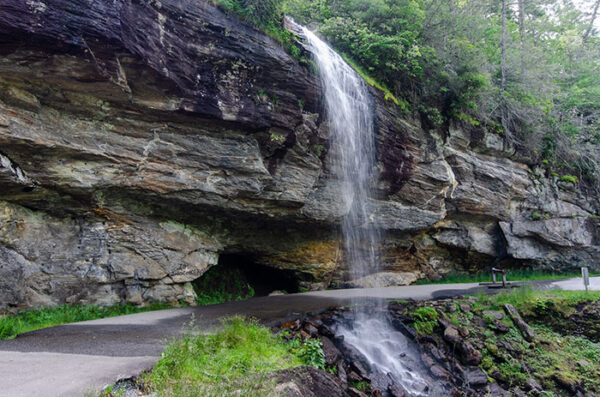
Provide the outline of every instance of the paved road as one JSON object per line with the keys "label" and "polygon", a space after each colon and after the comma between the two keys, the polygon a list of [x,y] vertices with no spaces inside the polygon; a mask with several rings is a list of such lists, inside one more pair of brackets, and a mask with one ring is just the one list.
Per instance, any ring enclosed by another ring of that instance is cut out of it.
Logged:
{"label": "paved road", "polygon": [[[453,296],[481,291],[479,284],[447,284],[351,290],[337,290],[254,298],[245,301],[200,307],[182,308],[143,313],[64,325],[22,334],[14,340],[0,342],[0,396],[13,397],[28,396],[81,396],[94,393],[122,378],[131,377],[151,368],[159,358],[165,344],[191,325],[207,330],[217,326],[219,318],[237,314],[251,315],[268,324],[309,312],[317,312],[338,304],[350,303],[354,297],[366,297],[374,299],[427,299]],[[531,282],[535,289],[550,289],[554,288],[579,289],[583,287],[580,279],[557,282]],[[593,288],[600,290],[600,277],[592,279]]]}

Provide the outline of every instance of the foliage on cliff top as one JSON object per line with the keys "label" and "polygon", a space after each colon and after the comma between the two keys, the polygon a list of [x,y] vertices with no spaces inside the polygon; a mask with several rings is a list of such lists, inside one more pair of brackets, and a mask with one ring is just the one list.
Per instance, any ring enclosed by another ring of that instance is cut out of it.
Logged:
{"label": "foliage on cliff top", "polygon": [[337,51],[345,54],[367,74],[420,117],[426,127],[446,130],[452,121],[499,134],[534,162],[545,161],[555,169],[574,174],[581,181],[598,181],[600,140],[600,41],[593,23],[598,14],[584,11],[600,4],[597,0],[584,0],[583,8],[577,8],[573,0],[520,0],[513,2],[499,0],[281,0],[283,10],[298,21],[316,29]]}
{"label": "foliage on cliff top", "polygon": [[25,310],[15,314],[8,314],[0,318],[0,340],[11,339],[22,333],[68,323],[98,319],[155,310],[159,310],[172,308],[172,305],[162,304],[157,303],[146,307],[139,307],[131,305],[119,305],[102,307],[98,306],[74,306],[66,305],[50,308],[46,308],[35,310]]}
{"label": "foliage on cliff top", "polygon": [[446,131],[454,121],[473,129],[498,133],[532,163],[542,163],[556,171],[570,174],[600,190],[600,62],[600,41],[594,23],[600,13],[585,12],[600,4],[600,0],[583,0],[581,9],[571,0],[518,0],[514,2],[498,0],[212,0],[248,20],[281,42],[292,55],[300,57],[300,50],[292,44],[292,35],[283,28],[284,13],[313,28],[347,59],[368,82],[386,92],[386,98],[391,99],[405,111],[411,111],[421,119],[425,127]]}
{"label": "foliage on cliff top", "polygon": [[250,22],[276,40],[293,56],[297,58],[300,56],[300,50],[294,45],[292,34],[283,27],[283,12],[281,6],[281,0],[209,0],[215,3],[234,13],[240,17]]}

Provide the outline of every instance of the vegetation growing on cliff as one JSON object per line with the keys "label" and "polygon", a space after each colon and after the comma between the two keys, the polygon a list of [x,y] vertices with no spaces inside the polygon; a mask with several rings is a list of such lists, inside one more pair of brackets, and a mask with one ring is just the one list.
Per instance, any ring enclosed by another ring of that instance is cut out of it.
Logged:
{"label": "vegetation growing on cliff", "polygon": [[[478,382],[496,383],[513,395],[525,395],[564,396],[595,394],[600,391],[600,292],[570,291],[533,291],[529,287],[495,295],[482,295],[453,300],[421,302],[394,301],[390,303],[391,310],[400,314],[416,332],[417,340],[425,350],[424,360],[428,365],[446,368],[452,372],[453,362],[458,362],[462,365],[477,365],[485,377]],[[529,338],[506,309],[505,305],[513,305],[533,331],[533,338]],[[423,321],[423,313],[436,312],[439,321],[427,330],[420,326]]]}
{"label": "vegetation growing on cliff", "polygon": [[476,130],[481,129],[500,134],[533,163],[542,163],[553,172],[570,174],[600,189],[598,153],[600,149],[600,41],[596,27],[598,0],[520,0],[510,3],[505,0],[260,0],[218,0],[221,4],[243,16],[285,43],[289,41],[281,26],[283,12],[312,27],[354,65],[366,79],[387,92],[387,96],[405,109],[419,116],[426,127],[446,130],[452,121]]}
{"label": "vegetation growing on cliff", "polygon": [[198,305],[206,305],[224,303],[222,302],[237,301],[247,299],[253,296],[255,292],[252,286],[248,282],[239,268],[233,267],[216,266],[210,269],[199,279],[194,282],[194,286],[196,291],[197,296],[196,301]]}

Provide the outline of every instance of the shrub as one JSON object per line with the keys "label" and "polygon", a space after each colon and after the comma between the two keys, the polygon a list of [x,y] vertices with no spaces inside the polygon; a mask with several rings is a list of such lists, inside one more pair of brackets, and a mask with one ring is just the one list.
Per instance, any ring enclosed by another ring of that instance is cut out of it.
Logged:
{"label": "shrub", "polygon": [[213,334],[190,334],[168,345],[155,369],[145,377],[145,383],[159,395],[171,396],[190,395],[214,396],[231,395],[256,396],[270,395],[267,390],[272,384],[267,374],[277,370],[300,366],[305,363],[292,348],[281,341],[267,328],[261,326],[254,320],[249,320],[239,316],[223,320],[221,330]]}
{"label": "shrub", "polygon": [[303,340],[299,336],[288,342],[291,351],[294,353],[302,360],[305,365],[321,369],[325,369],[325,364],[326,364],[324,351],[322,349],[322,343],[317,339],[311,339]]}
{"label": "shrub", "polygon": [[253,296],[255,292],[253,288],[247,281],[244,275],[240,269],[235,267],[227,267],[222,265],[218,265],[210,269],[199,279],[194,282],[194,286],[197,296],[196,301],[198,305],[205,305],[216,304],[231,301],[245,300]]}

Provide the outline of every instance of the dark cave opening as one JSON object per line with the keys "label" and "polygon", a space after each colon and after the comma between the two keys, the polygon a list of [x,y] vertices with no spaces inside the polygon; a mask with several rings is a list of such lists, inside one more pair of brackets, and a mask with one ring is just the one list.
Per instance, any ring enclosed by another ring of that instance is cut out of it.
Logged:
{"label": "dark cave opening", "polygon": [[283,291],[287,293],[299,292],[298,278],[293,271],[279,269],[257,263],[252,255],[242,254],[221,254],[217,265],[212,267],[203,275],[193,282],[201,303],[209,304],[225,301],[239,300],[255,296],[266,296],[275,291]]}

